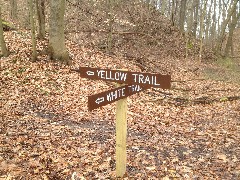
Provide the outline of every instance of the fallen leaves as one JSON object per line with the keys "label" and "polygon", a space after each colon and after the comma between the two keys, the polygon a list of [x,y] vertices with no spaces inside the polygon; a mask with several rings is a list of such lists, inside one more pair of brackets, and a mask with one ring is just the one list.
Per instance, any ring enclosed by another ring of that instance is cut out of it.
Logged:
{"label": "fallen leaves", "polygon": [[224,154],[217,154],[216,157],[220,160],[225,163],[228,162],[227,156]]}
{"label": "fallen leaves", "polygon": [[[45,57],[41,56],[39,62],[33,63],[28,61],[29,41],[24,41],[23,37],[15,32],[8,32],[7,36],[17,38],[18,45],[11,45],[11,51],[18,51],[7,58],[1,59],[0,86],[0,98],[1,102],[0,117],[1,126],[0,133],[0,177],[12,179],[24,177],[34,179],[115,179],[115,105],[111,104],[98,109],[92,112],[88,112],[87,105],[87,96],[107,90],[114,87],[101,81],[93,81],[80,78],[78,74],[69,71],[69,67],[54,63],[46,62]],[[169,94],[163,94],[153,90],[147,90],[128,98],[128,106],[127,175],[126,179],[146,179],[150,177],[154,179],[184,179],[205,178],[216,179],[220,178],[231,179],[239,177],[240,170],[239,165],[239,127],[239,100],[230,102],[229,101],[215,102],[211,104],[201,104],[180,106],[168,103],[171,97],[175,98],[184,96],[192,99],[200,97],[215,90],[213,96],[226,97],[239,94],[239,85],[207,80],[203,81],[191,81],[186,84],[174,83],[175,88],[190,90],[184,92],[172,89]],[[67,44],[74,59],[73,67],[86,66],[108,68],[120,68],[137,72],[141,70],[134,63],[127,60],[109,57],[103,54],[77,45],[68,41]],[[186,80],[197,76],[187,72],[183,75],[177,70],[187,65],[176,60],[176,67],[173,71],[173,79],[178,80]],[[155,98],[161,98],[163,101],[150,101]]]}

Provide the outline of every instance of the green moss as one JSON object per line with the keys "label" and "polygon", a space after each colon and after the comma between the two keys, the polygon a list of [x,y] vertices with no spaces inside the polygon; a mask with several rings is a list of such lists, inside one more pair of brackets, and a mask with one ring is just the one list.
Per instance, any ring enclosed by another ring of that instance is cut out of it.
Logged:
{"label": "green moss", "polygon": [[220,100],[221,102],[226,101],[228,101],[228,98],[226,97],[222,97]]}
{"label": "green moss", "polygon": [[13,58],[11,62],[14,64],[17,62],[17,58]]}
{"label": "green moss", "polygon": [[26,68],[24,67],[22,67],[18,69],[18,73],[20,73],[20,74],[26,71]]}
{"label": "green moss", "polygon": [[15,29],[13,25],[9,22],[6,21],[2,19],[3,29],[5,31],[14,30]]}
{"label": "green moss", "polygon": [[193,47],[193,45],[191,41],[189,41],[187,45],[188,50],[189,49],[192,49]]}

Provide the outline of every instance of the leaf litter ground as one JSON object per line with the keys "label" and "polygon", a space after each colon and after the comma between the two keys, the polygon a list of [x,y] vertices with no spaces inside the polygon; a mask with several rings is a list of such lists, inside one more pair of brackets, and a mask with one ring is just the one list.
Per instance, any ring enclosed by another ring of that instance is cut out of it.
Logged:
{"label": "leaf litter ground", "polygon": [[[102,53],[79,46],[70,41],[67,42],[68,49],[74,63],[71,67],[49,62],[46,56],[39,56],[39,61],[35,63],[29,61],[31,45],[30,38],[25,31],[21,33],[13,31],[6,33],[7,44],[11,44],[10,49],[12,53],[8,58],[1,58],[0,95],[1,104],[0,117],[1,124],[0,139],[0,179],[115,179],[115,105],[111,104],[90,112],[87,107],[87,96],[92,95],[113,88],[115,85],[104,82],[82,79],[78,73],[71,72],[69,68],[76,68],[80,66],[85,66],[118,69],[127,69],[131,71],[142,71],[133,61],[107,56]],[[199,179],[240,179],[240,101],[228,101],[225,97],[240,95],[240,85],[202,78],[201,72],[207,65],[197,65],[194,61],[174,59],[174,66],[170,69],[173,81],[171,90],[150,89],[128,98],[128,109],[127,170],[126,179]],[[207,97],[220,98],[220,101],[207,104],[178,104],[177,100],[180,96],[190,101],[197,98]],[[38,49],[42,50],[46,42],[38,42]],[[201,69],[197,73],[190,70],[195,68]],[[170,59],[165,59],[158,62],[163,64]]]}

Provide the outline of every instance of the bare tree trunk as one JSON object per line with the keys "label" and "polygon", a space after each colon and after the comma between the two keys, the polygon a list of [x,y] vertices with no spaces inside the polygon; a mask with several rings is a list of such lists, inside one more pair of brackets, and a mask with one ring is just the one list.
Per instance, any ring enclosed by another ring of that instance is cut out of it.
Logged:
{"label": "bare tree trunk", "polygon": [[10,5],[11,9],[10,12],[10,17],[14,20],[18,19],[17,18],[17,0],[10,0]]}
{"label": "bare tree trunk", "polygon": [[180,12],[179,23],[180,31],[183,32],[184,32],[184,28],[185,18],[186,4],[187,0],[181,0]]}
{"label": "bare tree trunk", "polygon": [[211,44],[212,49],[214,46],[214,44],[216,36],[216,0],[214,0],[214,11],[212,17],[211,31],[210,29],[211,33],[210,38]]}
{"label": "bare tree trunk", "polygon": [[108,0],[108,11],[109,27],[109,31],[107,39],[107,53],[108,53],[110,54],[112,50],[112,39],[113,23],[114,19],[113,18],[113,13],[112,15],[113,11],[112,9],[113,7],[113,3],[112,1],[114,0]]}
{"label": "bare tree trunk", "polygon": [[217,36],[221,35],[220,34],[221,25],[220,27],[221,24],[220,21],[222,9],[222,2],[221,4],[222,0],[219,0],[218,11],[218,19],[217,23],[218,27],[217,30],[218,28]]}
{"label": "bare tree trunk", "polygon": [[167,3],[166,0],[162,0],[161,3],[161,13],[164,15],[165,14],[166,4]]}
{"label": "bare tree trunk", "polygon": [[193,36],[196,37],[198,24],[198,20],[199,6],[199,0],[194,0],[193,4],[194,2],[194,17],[193,32]]}
{"label": "bare tree trunk", "polygon": [[30,20],[31,32],[32,48],[32,55],[31,59],[34,63],[37,59],[36,44],[35,29],[34,17],[33,12],[33,0],[28,0],[29,10]]}
{"label": "bare tree trunk", "polygon": [[1,13],[1,5],[0,7],[0,41],[1,47],[2,55],[6,57],[10,54],[8,50],[4,39],[3,30],[2,20]]}
{"label": "bare tree trunk", "polygon": [[200,27],[199,37],[200,39],[200,45],[199,60],[199,64],[201,61],[202,57],[203,41],[203,28],[204,24],[203,24],[206,12],[207,2],[207,0],[203,0],[205,1],[203,3],[205,4],[202,4],[201,12]]}
{"label": "bare tree trunk", "polygon": [[37,9],[38,23],[38,36],[40,39],[44,39],[45,35],[45,0],[36,0]]}
{"label": "bare tree trunk", "polygon": [[230,23],[229,31],[228,36],[227,42],[226,44],[224,56],[226,57],[229,56],[230,47],[232,50],[232,54],[233,52],[233,43],[232,39],[233,37],[233,33],[236,27],[238,21],[240,17],[240,11],[237,15],[236,12],[234,15],[233,13],[232,19],[232,23]]}
{"label": "bare tree trunk", "polygon": [[65,4],[65,0],[50,0],[50,10],[49,29],[49,42],[48,49],[49,55],[51,59],[60,61],[70,64],[69,57],[69,55],[67,51],[65,43],[64,28],[64,22]]}
{"label": "bare tree trunk", "polygon": [[190,33],[192,32],[193,24],[193,13],[194,5],[193,7],[194,4],[191,0],[188,5],[188,13],[189,15],[187,19],[187,32]]}
{"label": "bare tree trunk", "polygon": [[231,7],[229,7],[227,17],[223,22],[222,24],[220,33],[217,44],[217,53],[220,54],[221,54],[222,45],[224,38],[225,31],[227,24],[228,24],[233,13],[235,12],[236,6],[239,0],[234,0],[232,3]]}
{"label": "bare tree trunk", "polygon": [[213,0],[211,0],[211,3],[208,10],[208,14],[206,18],[206,22],[205,37],[205,42],[208,46],[209,42],[209,36],[210,32],[209,31],[211,20],[211,15],[212,11],[211,11],[213,3]]}
{"label": "bare tree trunk", "polygon": [[[238,13],[240,13],[240,3],[238,6]],[[238,21],[238,23],[237,27],[240,27],[240,21]]]}
{"label": "bare tree trunk", "polygon": [[187,59],[188,55],[189,43],[190,39],[189,36],[190,38],[192,30],[193,22],[193,2],[191,1],[189,1],[187,7],[188,7],[188,11],[187,15],[188,13],[187,20],[187,27],[185,39],[185,56]]}
{"label": "bare tree trunk", "polygon": [[173,27],[175,25],[175,21],[176,9],[176,2],[175,1],[177,0],[172,0],[172,4],[171,15],[171,22]]}

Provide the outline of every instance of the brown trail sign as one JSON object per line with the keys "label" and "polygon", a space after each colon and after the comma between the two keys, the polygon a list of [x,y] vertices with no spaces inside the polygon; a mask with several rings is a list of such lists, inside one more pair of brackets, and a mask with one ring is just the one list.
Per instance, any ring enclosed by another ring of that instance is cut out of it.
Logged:
{"label": "brown trail sign", "polygon": [[127,129],[127,97],[134,94],[151,87],[155,87],[165,89],[170,89],[171,76],[169,75],[154,74],[150,73],[134,72],[115,70],[95,68],[84,67],[80,67],[79,70],[72,70],[75,71],[80,72],[80,76],[83,78],[87,78],[95,80],[100,80],[116,82],[120,85],[121,84],[125,84],[125,85],[114,89],[93,95],[88,97],[88,106],[90,111],[97,108],[111,103],[117,101],[116,110],[116,176],[122,178],[126,171],[127,153],[126,149]]}
{"label": "brown trail sign", "polygon": [[81,67],[77,70],[73,70],[79,72],[80,72],[80,76],[83,78],[87,78],[95,80],[99,80],[116,82],[120,84],[130,84],[128,85],[134,84],[143,85],[149,87],[153,87],[165,89],[170,89],[170,84],[171,76],[169,75],[154,74],[152,73],[134,72],[117,70],[103,69],[97,68]]}
{"label": "brown trail sign", "polygon": [[142,91],[148,89],[147,87],[138,85],[125,85],[111,90],[96,94],[88,97],[88,105],[89,111],[93,111],[92,110],[100,107],[114,102],[132,95]]}

